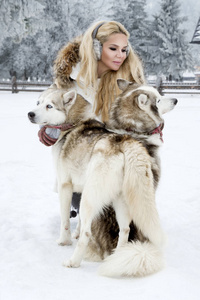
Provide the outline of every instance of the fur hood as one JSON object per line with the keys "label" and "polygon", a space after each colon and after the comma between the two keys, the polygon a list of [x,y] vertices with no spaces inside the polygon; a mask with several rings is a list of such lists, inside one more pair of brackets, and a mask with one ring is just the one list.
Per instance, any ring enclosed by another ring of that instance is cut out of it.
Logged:
{"label": "fur hood", "polygon": [[76,66],[76,64],[80,61],[79,52],[79,48],[81,43],[82,37],[78,37],[71,42],[68,42],[64,47],[59,50],[56,60],[54,62],[54,80],[58,87],[61,88],[69,88],[73,86],[73,81],[70,77],[71,71],[72,73],[72,68]]}

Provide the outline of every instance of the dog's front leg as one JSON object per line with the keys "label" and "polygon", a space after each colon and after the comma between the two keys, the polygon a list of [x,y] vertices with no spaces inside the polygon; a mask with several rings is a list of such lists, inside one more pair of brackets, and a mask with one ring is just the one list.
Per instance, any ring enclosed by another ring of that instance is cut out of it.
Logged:
{"label": "dog's front leg", "polygon": [[78,222],[75,230],[72,235],[72,236],[74,239],[78,239],[80,235],[80,230],[81,226],[80,215],[78,217]]}
{"label": "dog's front leg", "polygon": [[70,183],[65,183],[61,184],[58,184],[59,195],[60,201],[60,207],[61,221],[60,236],[57,242],[60,245],[70,245],[72,244],[70,226],[70,211],[72,196],[72,184]]}
{"label": "dog's front leg", "polygon": [[79,267],[84,255],[86,249],[90,238],[91,236],[91,224],[93,219],[97,213],[94,204],[88,202],[85,198],[83,192],[80,205],[80,217],[81,227],[80,236],[73,254],[70,260],[63,261],[63,265],[70,268],[75,267]]}

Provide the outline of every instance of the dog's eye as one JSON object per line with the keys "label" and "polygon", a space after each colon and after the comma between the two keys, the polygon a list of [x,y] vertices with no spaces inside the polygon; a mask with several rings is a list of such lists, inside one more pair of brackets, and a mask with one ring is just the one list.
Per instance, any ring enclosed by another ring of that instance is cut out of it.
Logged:
{"label": "dog's eye", "polygon": [[37,101],[36,105],[39,105],[40,103],[41,102]]}
{"label": "dog's eye", "polygon": [[49,109],[53,108],[53,106],[49,104],[45,107]]}

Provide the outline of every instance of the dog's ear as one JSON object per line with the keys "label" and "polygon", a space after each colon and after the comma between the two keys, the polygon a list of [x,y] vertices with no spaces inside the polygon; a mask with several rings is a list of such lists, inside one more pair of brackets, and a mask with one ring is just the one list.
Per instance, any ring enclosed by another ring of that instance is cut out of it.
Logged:
{"label": "dog's ear", "polygon": [[138,100],[138,104],[141,109],[145,109],[144,108],[147,104],[148,103],[148,99],[147,95],[143,94],[140,94],[137,99]]}
{"label": "dog's ear", "polygon": [[57,87],[56,83],[53,83],[49,88],[57,89]]}
{"label": "dog's ear", "polygon": [[132,89],[132,90],[137,89],[140,85],[136,83],[131,82],[123,79],[117,79],[117,83],[120,90],[125,91],[130,85]]}
{"label": "dog's ear", "polygon": [[128,81],[123,79],[117,79],[117,83],[120,90],[124,91],[128,88],[127,87],[132,83]]}
{"label": "dog's ear", "polygon": [[65,104],[63,105],[70,104],[70,106],[74,104],[77,96],[77,92],[74,90],[72,90],[63,94],[64,103]]}

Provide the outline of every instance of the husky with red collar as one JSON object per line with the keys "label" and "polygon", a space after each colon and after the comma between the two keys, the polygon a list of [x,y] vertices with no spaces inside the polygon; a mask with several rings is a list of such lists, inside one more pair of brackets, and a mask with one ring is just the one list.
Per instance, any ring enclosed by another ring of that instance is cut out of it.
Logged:
{"label": "husky with red collar", "polygon": [[[162,251],[164,236],[160,223],[155,201],[155,192],[160,174],[159,160],[157,151],[162,142],[162,129],[164,125],[162,114],[172,110],[177,103],[177,99],[168,99],[160,95],[154,88],[145,86],[137,86],[124,80],[118,80],[119,88],[123,90],[122,94],[116,99],[111,108],[109,122],[105,125],[94,119],[90,104],[73,90],[68,92],[64,90],[53,88],[43,93],[38,104],[38,108],[27,114],[31,122],[60,129],[60,135],[53,147],[53,152],[57,173],[58,187],[61,209],[61,229],[58,243],[63,245],[71,243],[70,223],[69,218],[72,192],[82,193],[80,209],[81,229],[78,242],[72,257],[64,262],[65,267],[79,267],[84,256],[91,259],[98,256],[104,258],[109,255],[101,267],[100,273],[107,276],[135,276],[148,275],[161,269],[163,265]],[[119,227],[116,236],[112,236],[113,223]],[[109,218],[104,218],[103,213],[107,216],[109,210]],[[114,248],[116,252],[111,254]],[[106,207],[110,207],[107,212]]]}

